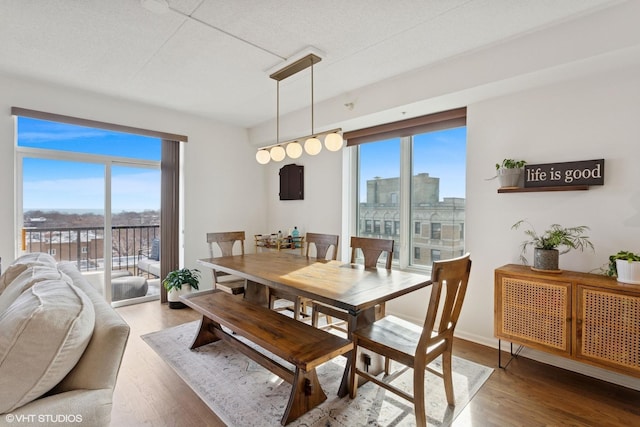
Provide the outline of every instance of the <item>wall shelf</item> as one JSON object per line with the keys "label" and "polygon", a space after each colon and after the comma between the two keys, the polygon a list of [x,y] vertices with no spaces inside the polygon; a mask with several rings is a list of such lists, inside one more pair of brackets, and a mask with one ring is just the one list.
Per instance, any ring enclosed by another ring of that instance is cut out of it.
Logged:
{"label": "wall shelf", "polygon": [[560,191],[581,191],[590,189],[588,185],[576,185],[574,186],[560,186],[538,187],[530,187],[526,188],[522,187],[504,188],[500,188],[496,191],[499,193],[507,193],[530,192],[537,192]]}

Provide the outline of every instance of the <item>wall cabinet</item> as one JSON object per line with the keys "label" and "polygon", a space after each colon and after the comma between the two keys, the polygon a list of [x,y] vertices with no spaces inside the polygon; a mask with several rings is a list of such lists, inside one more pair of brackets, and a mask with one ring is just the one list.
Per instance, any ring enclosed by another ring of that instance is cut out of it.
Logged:
{"label": "wall cabinet", "polygon": [[567,271],[558,274],[537,272],[526,266],[509,264],[495,270],[495,307],[494,330],[496,338],[636,377],[640,377],[640,285],[622,284],[612,278],[600,275]]}

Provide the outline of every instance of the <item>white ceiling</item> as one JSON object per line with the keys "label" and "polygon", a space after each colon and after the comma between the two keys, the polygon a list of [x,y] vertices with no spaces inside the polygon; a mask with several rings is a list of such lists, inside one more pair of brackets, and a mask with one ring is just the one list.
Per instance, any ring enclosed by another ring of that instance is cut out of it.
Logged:
{"label": "white ceiling", "polygon": [[[313,46],[323,59],[314,67],[315,101],[319,102],[389,78],[580,16],[619,2],[615,0],[245,0],[168,0],[169,9],[163,12],[150,11],[137,0],[0,0],[0,73],[51,82],[174,109],[249,128],[274,118],[277,84],[268,75]],[[304,71],[280,82],[280,106],[282,115],[310,104],[310,75]]]}

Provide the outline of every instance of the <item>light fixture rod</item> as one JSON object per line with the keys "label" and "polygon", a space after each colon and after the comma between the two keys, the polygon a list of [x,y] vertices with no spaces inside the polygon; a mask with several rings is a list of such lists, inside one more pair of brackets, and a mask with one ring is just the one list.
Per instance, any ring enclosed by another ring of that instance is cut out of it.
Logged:
{"label": "light fixture rod", "polygon": [[334,129],[318,133],[313,135],[309,135],[277,143],[261,147],[256,150],[264,150],[269,149],[276,146],[283,146],[293,142],[298,142],[303,141],[311,137],[320,137],[332,133],[341,133],[343,128]]}
{"label": "light fixture rod", "polygon": [[309,54],[304,57],[271,74],[269,77],[275,80],[280,81],[289,77],[321,61],[320,57],[314,54]]}
{"label": "light fixture rod", "polygon": [[313,61],[311,64],[311,133],[314,134],[314,65]]}

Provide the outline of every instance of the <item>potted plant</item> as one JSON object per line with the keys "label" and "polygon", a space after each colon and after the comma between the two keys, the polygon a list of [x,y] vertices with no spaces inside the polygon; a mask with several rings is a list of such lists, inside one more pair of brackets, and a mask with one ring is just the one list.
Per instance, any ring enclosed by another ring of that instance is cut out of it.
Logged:
{"label": "potted plant", "polygon": [[533,269],[538,270],[559,272],[559,255],[569,252],[572,248],[582,251],[587,247],[593,250],[594,247],[585,233],[590,228],[586,226],[563,227],[558,224],[553,224],[542,234],[538,234],[530,223],[524,220],[520,220],[510,228],[517,229],[524,224],[528,224],[530,228],[524,231],[529,238],[522,243],[520,258],[526,266],[528,263],[524,255],[529,246],[534,246],[534,264]]}
{"label": "potted plant", "polygon": [[196,269],[183,268],[170,272],[162,282],[163,285],[167,291],[167,298],[170,308],[183,308],[186,306],[179,300],[179,296],[189,293],[192,289],[199,290],[200,271]]}
{"label": "potted plant", "polygon": [[497,175],[501,188],[515,187],[519,187],[520,180],[526,161],[522,160],[507,159],[503,159],[502,163],[496,163],[496,167]]}
{"label": "potted plant", "polygon": [[640,284],[640,255],[629,251],[619,251],[618,253],[609,256],[609,264],[607,272],[606,270],[606,275],[614,277],[617,277],[618,282],[633,284]]}

